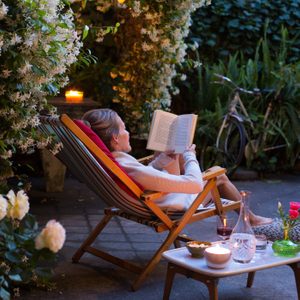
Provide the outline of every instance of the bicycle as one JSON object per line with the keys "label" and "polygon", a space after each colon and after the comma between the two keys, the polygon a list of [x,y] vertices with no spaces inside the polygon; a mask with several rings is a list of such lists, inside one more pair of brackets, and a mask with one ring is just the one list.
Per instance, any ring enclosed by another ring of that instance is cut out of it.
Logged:
{"label": "bicycle", "polygon": [[[237,85],[229,78],[225,76],[217,74],[213,74],[221,80],[214,83],[221,84],[229,84],[233,89],[228,106],[228,110],[223,119],[217,134],[216,140],[212,141],[208,139],[202,141],[199,160],[201,168],[206,169],[213,165],[217,164],[227,168],[228,174],[231,176],[242,161],[245,156],[247,160],[250,160],[257,155],[259,151],[268,151],[282,148],[287,146],[287,143],[273,146],[266,146],[268,131],[270,124],[268,121],[273,108],[272,99],[268,104],[264,115],[262,124],[265,129],[263,133],[255,135],[255,127],[241,99],[240,94],[247,94],[252,96],[261,98],[263,94],[268,95],[274,94],[274,90],[261,90],[257,89],[249,90],[242,88]],[[246,122],[248,126],[244,126]]]}

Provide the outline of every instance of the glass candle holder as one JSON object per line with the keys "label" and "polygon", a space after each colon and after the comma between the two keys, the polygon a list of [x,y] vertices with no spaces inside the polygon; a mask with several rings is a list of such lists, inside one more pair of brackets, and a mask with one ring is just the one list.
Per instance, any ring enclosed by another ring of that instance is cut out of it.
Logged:
{"label": "glass candle holder", "polygon": [[82,91],[70,90],[68,91],[66,91],[65,94],[66,101],[70,103],[79,103],[83,101],[83,97],[84,93]]}
{"label": "glass candle holder", "polygon": [[217,233],[220,238],[224,240],[229,239],[230,236],[232,232],[234,225],[234,220],[226,215],[220,215],[222,216],[217,216]]}

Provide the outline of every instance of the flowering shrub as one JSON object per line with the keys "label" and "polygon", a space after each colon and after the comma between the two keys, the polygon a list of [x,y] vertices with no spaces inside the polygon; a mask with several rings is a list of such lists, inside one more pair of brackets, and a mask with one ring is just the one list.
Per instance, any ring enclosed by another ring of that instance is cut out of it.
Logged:
{"label": "flowering shrub", "polygon": [[[107,32],[113,32],[114,44],[116,48],[116,57],[113,57],[115,64],[110,71],[110,75],[114,82],[112,88],[115,93],[112,100],[118,107],[118,112],[122,111],[126,121],[133,132],[145,132],[149,122],[140,122],[146,113],[150,113],[155,109],[162,108],[167,109],[171,103],[170,90],[174,95],[180,92],[174,85],[172,79],[179,77],[184,81],[186,76],[177,74],[176,65],[181,64],[184,60],[187,48],[184,39],[188,34],[191,23],[191,13],[201,6],[207,4],[207,0],[175,0],[171,1],[155,0],[146,0],[142,1],[134,0],[94,0],[88,8],[91,14],[97,11],[99,16],[96,20],[103,23],[96,23],[90,27],[97,28],[95,41],[102,42]],[[116,30],[111,31],[109,26],[101,27],[107,19],[102,15],[113,15],[112,22],[120,25]],[[81,6],[78,10],[78,20],[82,23],[89,14]]]}
{"label": "flowering shrub", "polygon": [[0,299],[9,299],[12,292],[19,295],[18,285],[23,284],[34,284],[38,286],[47,286],[52,270],[48,267],[49,263],[55,259],[55,253],[62,248],[65,240],[65,230],[59,223],[54,220],[49,221],[44,229],[39,234],[38,229],[38,225],[35,219],[32,215],[28,214],[29,208],[28,196],[22,190],[15,194],[12,190],[6,195],[0,195]]}
{"label": "flowering shrub", "polygon": [[284,239],[288,239],[288,236],[289,230],[296,226],[298,223],[299,225],[299,219],[300,213],[299,215],[300,207],[300,202],[290,202],[290,206],[289,213],[288,215],[283,212],[283,210],[282,206],[280,202],[278,202],[278,211],[280,216],[282,220],[283,227],[284,233]]}
{"label": "flowering shrub", "polygon": [[76,61],[81,45],[79,38],[74,28],[72,11],[65,6],[66,1],[60,0],[0,0],[0,116],[1,120],[0,127],[0,183],[13,174],[10,159],[17,148],[24,152],[30,152],[35,146],[42,147],[49,143],[49,138],[45,138],[39,135],[35,128],[39,125],[38,113],[47,107],[46,96],[58,94],[59,88],[67,84],[68,78],[65,74],[69,66]]}

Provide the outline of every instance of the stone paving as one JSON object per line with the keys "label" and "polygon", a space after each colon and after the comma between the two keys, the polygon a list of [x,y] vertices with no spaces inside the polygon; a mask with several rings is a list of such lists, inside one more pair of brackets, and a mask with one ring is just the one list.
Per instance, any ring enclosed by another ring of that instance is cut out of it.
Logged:
{"label": "stone paving", "polygon": [[[70,176],[66,180],[64,192],[60,193],[44,193],[44,183],[42,179],[33,178],[33,188],[30,194],[31,212],[36,215],[41,226],[50,219],[54,218],[60,221],[66,229],[67,239],[64,248],[60,251],[55,272],[56,289],[52,291],[45,291],[36,289],[23,291],[21,299],[64,299],[68,300],[79,299],[89,300],[104,299],[144,299],[162,299],[164,283],[166,272],[166,261],[161,261],[154,271],[138,291],[130,292],[130,284],[134,281],[135,275],[90,255],[85,254],[79,264],[73,264],[70,258],[91,229],[99,220],[103,214],[105,203],[89,190],[86,186]],[[261,271],[256,274],[253,287],[250,289],[245,287],[246,281],[246,275],[232,277],[221,279],[219,285],[219,299],[296,299],[297,296],[293,273],[289,267],[278,267],[270,270]],[[105,230],[95,244],[113,253],[141,264],[147,261],[163,240],[165,233],[158,234],[143,225],[124,220],[115,219]],[[300,201],[300,174],[285,176],[271,180],[249,181],[234,181],[239,189],[246,189],[252,191],[251,206],[256,213],[272,217],[277,217],[277,202],[287,203],[291,201]],[[176,275],[170,299],[208,299],[208,293],[206,287],[199,282]],[[215,217],[189,225],[184,232],[200,240],[216,240]]]}

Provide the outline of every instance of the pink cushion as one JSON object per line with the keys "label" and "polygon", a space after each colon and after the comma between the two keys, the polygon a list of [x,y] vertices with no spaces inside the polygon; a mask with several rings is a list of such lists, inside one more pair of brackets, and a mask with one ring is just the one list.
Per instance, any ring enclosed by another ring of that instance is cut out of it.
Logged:
{"label": "pink cushion", "polygon": [[[81,120],[74,120],[74,122],[91,140],[109,157],[124,173],[127,176],[143,191],[144,191],[144,189],[141,185],[128,175],[122,166],[116,161],[114,157],[110,151],[106,146],[98,135],[88,126]],[[117,183],[119,187],[130,195],[136,197],[130,189],[112,172],[103,165],[102,162],[97,159],[102,166],[109,174],[113,180]]]}

